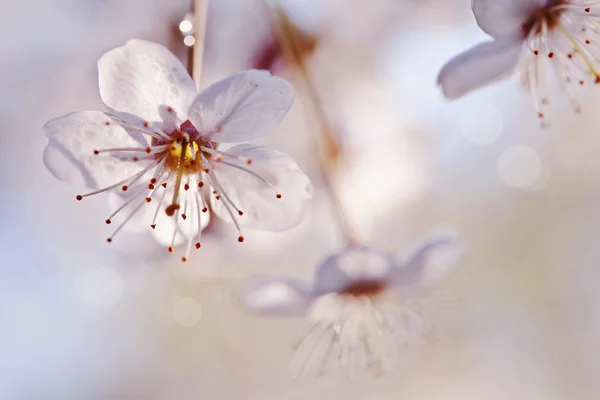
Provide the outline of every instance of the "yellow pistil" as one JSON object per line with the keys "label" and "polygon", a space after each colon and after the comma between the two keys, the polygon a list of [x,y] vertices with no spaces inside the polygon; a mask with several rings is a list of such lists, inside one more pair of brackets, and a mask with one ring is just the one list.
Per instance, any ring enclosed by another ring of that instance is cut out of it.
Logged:
{"label": "yellow pistil", "polygon": [[175,211],[179,209],[178,199],[182,178],[184,174],[186,160],[189,153],[189,159],[192,160],[192,154],[191,147],[188,146],[188,142],[184,140],[182,144],[174,148],[172,145],[170,152],[171,152],[171,156],[176,157],[176,153],[178,152],[179,161],[178,163],[176,181],[171,205],[167,207],[166,212],[167,215],[170,216],[174,215]]}
{"label": "yellow pistil", "polygon": [[177,140],[172,143],[170,149],[170,153],[172,157],[180,158],[182,154],[184,145],[186,146],[185,158],[192,160],[196,154],[197,157],[199,150],[199,145],[195,142],[184,142],[184,144],[180,144]]}

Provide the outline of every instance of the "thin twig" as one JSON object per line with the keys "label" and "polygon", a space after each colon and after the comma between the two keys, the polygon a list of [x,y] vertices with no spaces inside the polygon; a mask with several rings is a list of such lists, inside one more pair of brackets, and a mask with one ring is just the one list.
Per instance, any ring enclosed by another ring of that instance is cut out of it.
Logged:
{"label": "thin twig", "polygon": [[348,243],[356,243],[358,239],[356,232],[346,212],[336,189],[334,176],[342,153],[342,147],[339,140],[332,129],[329,122],[316,87],[305,63],[292,32],[280,23],[283,12],[275,5],[269,4],[268,0],[261,1],[270,17],[272,25],[280,43],[284,58],[288,60],[289,65],[295,65],[302,76],[305,88],[313,106],[320,128],[321,134],[316,142],[318,153],[327,191],[330,198],[342,231]]}
{"label": "thin twig", "polygon": [[193,23],[195,31],[195,42],[193,47],[192,70],[192,77],[199,89],[202,75],[203,60],[205,45],[206,31],[208,7],[208,0],[194,0],[194,21]]}

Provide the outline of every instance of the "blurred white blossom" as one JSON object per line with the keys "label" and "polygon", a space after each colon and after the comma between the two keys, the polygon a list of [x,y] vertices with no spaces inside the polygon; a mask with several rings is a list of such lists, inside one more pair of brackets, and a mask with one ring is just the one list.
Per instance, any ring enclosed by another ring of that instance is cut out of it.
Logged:
{"label": "blurred white blossom", "polygon": [[258,276],[250,279],[242,291],[242,302],[247,309],[258,314],[277,316],[305,315],[310,322],[309,330],[296,347],[296,355],[292,363],[292,374],[297,377],[310,374],[319,375],[331,370],[339,370],[351,374],[369,369],[377,375],[389,371],[400,362],[436,322],[430,320],[431,304],[425,300],[435,298],[432,288],[462,257],[462,248],[452,236],[440,236],[427,240],[403,262],[397,263],[387,254],[359,245],[351,245],[340,252],[327,257],[317,268],[314,281],[310,283],[286,277]]}
{"label": "blurred white blossom", "polygon": [[594,0],[473,0],[472,8],[479,27],[494,39],[476,46],[452,59],[440,72],[438,80],[445,95],[450,98],[458,98],[476,89],[508,76],[515,70],[520,71],[523,84],[530,92],[539,116],[544,127],[544,106],[548,104],[548,89],[545,83],[547,67],[552,67],[557,79],[576,112],[580,112],[580,106],[575,97],[574,89],[587,83],[600,84],[600,72],[597,63],[600,52],[600,2]]}
{"label": "blurred white blossom", "polygon": [[[164,47],[155,43],[134,39],[102,56],[98,62],[100,95],[111,112],[88,111],[76,112],[50,121],[43,127],[50,141],[44,152],[44,163],[56,177],[64,181],[97,190],[77,196],[77,200],[110,190],[113,194],[112,201],[116,209],[106,220],[107,225],[118,219],[119,226],[107,240],[111,242],[118,231],[134,217],[150,226],[159,242],[169,247],[170,253],[187,238],[186,251],[181,260],[186,261],[192,248],[200,248],[200,234],[210,219],[205,195],[209,196],[212,211],[218,216],[232,221],[239,232],[238,241],[243,242],[241,227],[278,231],[290,228],[302,220],[305,199],[310,197],[311,183],[294,161],[285,154],[260,146],[241,144],[223,150],[220,145],[257,139],[276,129],[293,103],[293,88],[288,82],[265,71],[252,70],[243,72],[214,84],[198,94],[195,84],[179,60]],[[146,206],[151,203],[158,203],[156,207]]]}

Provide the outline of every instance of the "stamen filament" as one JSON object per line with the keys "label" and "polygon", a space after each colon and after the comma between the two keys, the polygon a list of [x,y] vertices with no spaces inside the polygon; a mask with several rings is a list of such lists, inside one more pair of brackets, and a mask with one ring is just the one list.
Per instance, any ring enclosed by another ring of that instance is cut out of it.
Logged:
{"label": "stamen filament", "polygon": [[[182,258],[183,262],[187,261],[188,258],[190,254],[194,239],[194,235],[189,235],[185,254]],[[193,230],[195,218],[194,219],[196,210],[195,210],[193,206],[190,211],[191,215],[190,216],[190,221],[189,223]],[[189,193],[186,193],[186,204],[185,208],[187,209],[188,200],[190,195]],[[198,231],[200,231],[200,225],[198,225]]]}
{"label": "stamen filament", "polygon": [[131,130],[140,132],[144,134],[146,134],[156,139],[160,140],[162,139],[167,140],[171,140],[170,136],[167,135],[161,132],[153,131],[147,129],[143,129],[135,126],[123,121],[124,120],[116,120],[115,122],[120,126],[127,130]]}
{"label": "stamen filament", "polygon": [[208,166],[209,173],[208,173],[214,184],[215,189],[224,197],[224,201],[226,201],[230,203],[233,208],[237,211],[240,216],[243,214],[230,198],[226,192],[224,190],[220,184],[214,171],[204,156],[202,156],[203,158],[206,162]]}
{"label": "stamen filament", "polygon": [[255,177],[267,185],[277,194],[279,194],[279,193],[276,187],[269,181],[257,173],[245,167],[225,161],[220,161],[221,164],[240,170],[249,174]]}
{"label": "stamen filament", "polygon": [[159,212],[164,202],[167,192],[166,188],[164,191],[163,189],[163,193],[159,202],[158,203],[152,222],[151,227],[154,229],[156,226],[156,220]]}
{"label": "stamen filament", "polygon": [[147,152],[147,148],[126,147],[122,148],[112,148],[104,149],[94,150],[94,154],[97,154],[109,152]]}
{"label": "stamen filament", "polygon": [[585,52],[582,48],[579,43],[570,33],[563,25],[560,21],[557,25],[559,29],[565,36],[573,46],[574,50],[581,58],[595,77],[600,80],[600,73],[596,69],[587,56]]}
{"label": "stamen filament", "polygon": [[139,211],[144,204],[142,201],[128,216],[117,228],[113,233],[107,240],[108,242],[112,242],[112,241],[116,235],[131,218]]}
{"label": "stamen filament", "polygon": [[[242,233],[241,228],[237,220],[237,218],[232,211],[227,201],[224,199],[222,204],[230,216],[232,221],[234,224],[240,235],[238,239],[240,242],[244,240]],[[208,176],[212,186],[216,189],[218,187],[213,180],[214,173],[210,172]],[[222,195],[224,193],[218,192]]]}
{"label": "stamen filament", "polygon": [[[197,244],[197,248],[201,247],[199,246],[201,238],[202,224],[202,213],[200,209],[200,202],[201,200],[204,205],[204,200],[202,194],[197,191],[194,194],[196,202],[197,221],[198,227],[198,231],[196,235]],[[201,198],[202,200],[198,199]]]}
{"label": "stamen filament", "polygon": [[131,185],[138,181],[143,175],[156,166],[156,163],[152,163],[133,176],[125,179],[107,187],[85,194],[78,196],[78,199],[82,199],[82,198],[91,196],[108,191],[117,187],[124,185],[125,183],[129,183]]}
{"label": "stamen filament", "polygon": [[251,160],[250,159],[233,154],[211,148],[206,147],[201,145],[201,149],[205,151],[214,155],[218,155],[231,158],[242,161],[246,163],[251,162]]}

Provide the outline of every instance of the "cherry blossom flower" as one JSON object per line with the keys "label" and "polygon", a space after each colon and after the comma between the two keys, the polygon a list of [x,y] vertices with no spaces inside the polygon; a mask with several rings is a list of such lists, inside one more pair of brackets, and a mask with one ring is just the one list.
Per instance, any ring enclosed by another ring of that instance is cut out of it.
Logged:
{"label": "cherry blossom flower", "polygon": [[119,193],[111,197],[115,210],[106,220],[107,224],[119,222],[108,242],[132,219],[144,220],[160,243],[164,243],[172,253],[175,246],[187,242],[186,250],[182,260],[186,262],[192,248],[200,248],[200,236],[209,219],[207,196],[214,214],[233,222],[239,232],[238,241],[243,242],[242,227],[278,231],[290,228],[302,219],[305,200],[310,197],[311,183],[294,161],[284,154],[261,146],[246,144],[230,144],[257,139],[276,129],[293,103],[293,88],[288,82],[265,71],[253,70],[242,72],[212,85],[200,93],[180,61],[164,47],[155,43],[134,39],[121,47],[108,51],[98,62],[100,96],[110,112],[90,111],[76,112],[48,121],[43,128],[50,141],[44,152],[44,161],[49,170],[60,180],[94,189],[90,193],[78,195],[77,200],[105,192]]}
{"label": "cherry blossom flower", "polygon": [[580,112],[580,106],[575,97],[574,88],[589,83],[600,84],[600,71],[597,66],[600,54],[600,1],[596,0],[473,0],[472,7],[479,27],[492,37],[494,41],[486,41],[455,57],[440,72],[438,80],[446,97],[453,99],[460,97],[476,89],[508,76],[514,71],[519,71],[524,85],[530,92],[539,116],[544,127],[544,106],[548,104],[546,77],[546,70],[550,66],[576,112]]}
{"label": "cherry blossom flower", "polygon": [[440,236],[431,239],[419,246],[405,262],[397,263],[388,255],[362,246],[352,245],[340,252],[328,257],[317,267],[313,283],[286,277],[259,276],[250,279],[242,290],[241,300],[244,307],[254,313],[273,316],[285,316],[304,315],[310,322],[310,328],[295,347],[296,353],[292,365],[293,375],[322,374],[327,370],[340,369],[346,373],[353,373],[370,368],[375,374],[387,372],[400,362],[435,323],[432,319],[436,307],[441,305],[432,290],[435,283],[461,258],[462,249],[451,236]]}

